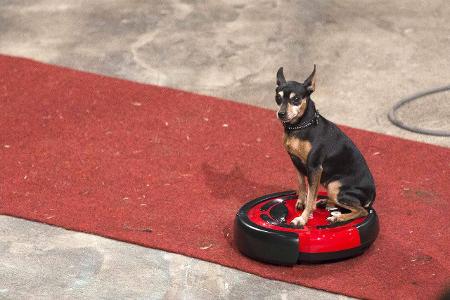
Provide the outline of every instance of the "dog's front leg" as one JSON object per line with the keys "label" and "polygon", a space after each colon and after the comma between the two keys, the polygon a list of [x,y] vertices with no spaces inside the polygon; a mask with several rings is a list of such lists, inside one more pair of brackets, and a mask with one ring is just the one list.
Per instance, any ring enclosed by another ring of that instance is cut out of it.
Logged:
{"label": "dog's front leg", "polygon": [[303,210],[305,206],[305,202],[307,197],[306,182],[305,177],[301,172],[297,170],[298,178],[298,186],[299,184],[298,191],[298,199],[296,203],[296,206],[297,210]]}
{"label": "dog's front leg", "polygon": [[305,172],[306,174],[306,169],[303,163],[300,158],[293,154],[290,154],[291,159],[295,167],[295,169],[297,173],[298,179],[298,188],[297,192],[298,196],[298,199],[296,203],[296,208],[299,210],[303,210],[305,202],[307,197],[306,183]]}
{"label": "dog's front leg", "polygon": [[310,171],[308,175],[308,190],[306,200],[305,207],[301,216],[294,218],[291,222],[294,226],[299,227],[305,225],[307,222],[311,213],[315,210],[316,206],[316,201],[318,190],[319,185],[322,172],[322,168],[321,166],[317,168]]}

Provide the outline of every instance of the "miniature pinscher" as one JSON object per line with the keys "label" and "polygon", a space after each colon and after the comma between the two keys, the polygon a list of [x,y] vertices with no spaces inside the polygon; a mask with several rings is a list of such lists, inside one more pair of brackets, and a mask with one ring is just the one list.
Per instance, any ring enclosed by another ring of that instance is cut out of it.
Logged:
{"label": "miniature pinscher", "polygon": [[326,188],[328,195],[326,202],[321,204],[343,207],[351,212],[335,216],[330,216],[327,220],[332,223],[347,221],[368,215],[368,210],[373,203],[376,195],[373,177],[363,156],[353,142],[336,125],[319,114],[311,97],[315,89],[316,77],[316,65],[310,76],[302,83],[294,81],[286,81],[283,72],[283,68],[279,69],[277,73],[276,102],[279,107],[277,116],[284,126],[284,146],[297,170],[299,187],[296,208],[303,211],[301,215],[293,219],[291,224],[296,227],[300,227],[306,224],[311,214],[316,208],[316,201],[319,184]]}

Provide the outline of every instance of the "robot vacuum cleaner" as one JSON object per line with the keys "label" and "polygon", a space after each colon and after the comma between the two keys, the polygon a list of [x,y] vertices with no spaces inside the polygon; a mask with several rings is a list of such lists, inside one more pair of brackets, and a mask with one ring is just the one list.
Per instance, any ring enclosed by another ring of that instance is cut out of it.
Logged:
{"label": "robot vacuum cleaner", "polygon": [[[293,191],[287,191],[263,196],[247,203],[237,213],[234,226],[234,233],[236,246],[244,255],[257,260],[273,264],[284,265],[291,265],[302,262],[313,263],[341,260],[362,254],[375,240],[379,231],[379,224],[377,214],[371,207],[367,216],[344,222],[334,223],[327,221],[328,216],[349,212],[345,209],[336,207],[317,208],[314,212],[305,226],[298,228],[293,227],[290,223],[292,219],[298,216],[302,212],[296,210],[295,206],[297,199],[297,194]],[[318,200],[327,198],[326,193],[319,193]]]}

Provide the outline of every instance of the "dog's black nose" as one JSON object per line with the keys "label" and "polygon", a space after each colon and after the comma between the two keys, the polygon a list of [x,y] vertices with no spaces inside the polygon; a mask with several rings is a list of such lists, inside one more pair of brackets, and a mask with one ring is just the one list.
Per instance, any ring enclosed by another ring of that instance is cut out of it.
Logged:
{"label": "dog's black nose", "polygon": [[279,111],[278,113],[278,117],[280,118],[284,118],[286,114],[286,112]]}

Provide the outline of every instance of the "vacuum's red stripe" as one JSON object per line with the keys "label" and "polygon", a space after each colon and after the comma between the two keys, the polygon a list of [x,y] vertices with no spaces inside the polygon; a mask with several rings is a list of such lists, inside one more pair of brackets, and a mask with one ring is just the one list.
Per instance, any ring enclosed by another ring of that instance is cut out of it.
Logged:
{"label": "vacuum's red stripe", "polygon": [[376,179],[378,195],[375,205],[381,221],[381,232],[373,247],[363,256],[338,263],[322,265],[302,265],[290,268],[271,266],[253,261],[242,256],[233,245],[232,224],[236,211],[245,202],[258,196],[295,187],[295,172],[281,144],[281,128],[272,111],[165,88],[145,85],[70,70],[21,59],[1,56],[0,61],[0,162],[1,186],[0,213],[16,216],[196,257],[267,277],[358,297],[391,298],[428,298],[436,294],[450,278],[450,245],[448,203],[450,150],[355,129],[343,127],[364,153]]}

